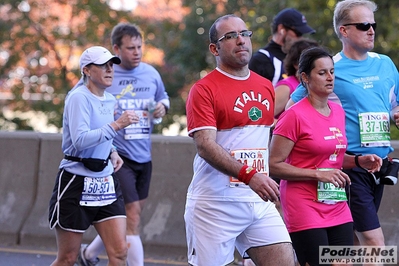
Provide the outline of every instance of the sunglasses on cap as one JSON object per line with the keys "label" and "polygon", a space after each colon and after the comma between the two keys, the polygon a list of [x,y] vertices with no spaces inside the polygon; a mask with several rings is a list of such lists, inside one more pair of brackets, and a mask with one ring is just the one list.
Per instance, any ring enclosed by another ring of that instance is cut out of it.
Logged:
{"label": "sunglasses on cap", "polygon": [[367,31],[372,27],[375,32],[377,25],[377,23],[369,23],[363,22],[365,23],[350,23],[342,25],[344,26],[348,26],[352,25],[356,27],[356,29],[360,30],[361,31]]}

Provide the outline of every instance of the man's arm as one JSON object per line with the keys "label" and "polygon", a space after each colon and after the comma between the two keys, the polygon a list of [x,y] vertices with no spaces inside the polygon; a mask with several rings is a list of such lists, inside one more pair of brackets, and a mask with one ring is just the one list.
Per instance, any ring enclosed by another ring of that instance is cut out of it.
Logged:
{"label": "man's arm", "polygon": [[203,158],[206,162],[219,171],[227,175],[237,177],[238,173],[243,165],[232,157],[229,153],[220,146],[216,141],[216,130],[200,130],[193,133],[193,137],[197,150],[199,156]]}

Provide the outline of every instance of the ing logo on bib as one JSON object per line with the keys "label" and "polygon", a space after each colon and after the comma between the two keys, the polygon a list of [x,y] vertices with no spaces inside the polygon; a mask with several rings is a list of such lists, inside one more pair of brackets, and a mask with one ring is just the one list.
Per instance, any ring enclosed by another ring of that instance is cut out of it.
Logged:
{"label": "ing logo on bib", "polygon": [[259,108],[255,107],[252,107],[248,112],[248,116],[251,120],[252,121],[258,121],[261,117],[262,119],[262,112]]}

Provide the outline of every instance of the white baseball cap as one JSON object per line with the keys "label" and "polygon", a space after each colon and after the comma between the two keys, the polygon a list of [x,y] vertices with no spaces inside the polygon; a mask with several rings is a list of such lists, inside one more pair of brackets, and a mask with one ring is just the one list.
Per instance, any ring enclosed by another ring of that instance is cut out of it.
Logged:
{"label": "white baseball cap", "polygon": [[84,51],[81,56],[80,59],[80,67],[82,74],[83,72],[83,68],[88,65],[91,64],[100,64],[98,65],[104,64],[111,60],[112,62],[116,64],[120,64],[121,62],[120,58],[111,54],[110,51],[105,48],[101,46],[92,46]]}

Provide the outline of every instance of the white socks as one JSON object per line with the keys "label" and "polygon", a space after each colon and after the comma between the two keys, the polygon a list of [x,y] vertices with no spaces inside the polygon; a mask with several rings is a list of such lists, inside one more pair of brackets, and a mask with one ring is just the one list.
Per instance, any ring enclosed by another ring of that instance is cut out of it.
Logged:
{"label": "white socks", "polygon": [[[126,237],[128,249],[127,260],[127,264],[130,266],[144,266],[144,253],[142,243],[139,235],[127,235]],[[99,254],[103,252],[105,248],[100,236],[98,234],[94,240],[90,243],[86,249],[85,254],[85,258],[91,261],[95,261]]]}
{"label": "white socks", "polygon": [[144,266],[144,253],[142,243],[139,235],[127,235],[126,239],[127,241],[128,250],[127,259],[127,265],[130,266]]}
{"label": "white socks", "polygon": [[100,236],[98,235],[97,235],[94,240],[90,243],[86,249],[85,254],[84,254],[86,259],[91,261],[95,261],[99,254],[105,250],[105,247]]}

